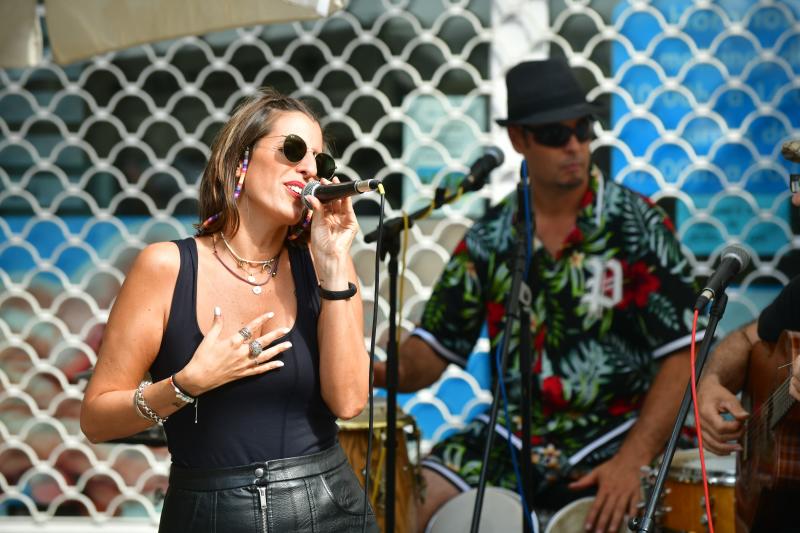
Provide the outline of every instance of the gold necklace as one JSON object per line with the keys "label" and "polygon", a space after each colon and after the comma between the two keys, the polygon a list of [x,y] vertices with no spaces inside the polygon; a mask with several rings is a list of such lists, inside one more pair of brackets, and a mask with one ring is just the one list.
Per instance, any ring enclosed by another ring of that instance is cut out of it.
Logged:
{"label": "gold necklace", "polygon": [[269,271],[266,280],[260,283],[257,283],[255,277],[250,273],[245,270],[248,275],[247,279],[239,275],[225,263],[218,253],[216,246],[216,238],[215,234],[212,238],[212,248],[213,254],[224,268],[235,277],[251,286],[252,292],[256,295],[260,295],[263,291],[262,287],[268,283],[270,279],[276,276],[278,272],[279,259],[283,248],[281,248],[276,256],[268,260],[269,264]]}
{"label": "gold necklace", "polygon": [[228,242],[226,238],[222,232],[219,233],[229,253],[233,256],[240,268],[246,271],[243,266],[246,264],[261,265],[262,272],[272,266],[278,256],[269,259],[263,260],[253,260],[245,259],[239,256]]}

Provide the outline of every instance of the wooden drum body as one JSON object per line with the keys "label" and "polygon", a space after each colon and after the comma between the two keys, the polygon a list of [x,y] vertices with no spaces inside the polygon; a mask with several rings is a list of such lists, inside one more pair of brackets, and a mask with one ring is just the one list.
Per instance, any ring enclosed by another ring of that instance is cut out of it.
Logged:
{"label": "wooden drum body", "polygon": [[[665,484],[665,494],[662,502],[668,509],[661,524],[671,530],[703,533],[708,530],[699,453],[697,449],[676,451]],[[719,456],[705,450],[705,459],[714,528],[717,533],[735,533],[735,505],[734,490],[736,478],[735,456]]]}
{"label": "wooden drum body", "polygon": [[[419,432],[413,419],[398,408],[396,431],[397,447],[395,473],[395,532],[400,533],[414,532],[417,526],[417,511],[420,495],[419,445],[420,441]],[[387,412],[385,399],[375,397],[372,444],[372,457],[370,469],[370,501],[375,511],[377,521],[381,530],[385,532],[386,484],[385,465],[387,456],[385,444],[387,436]],[[339,420],[339,441],[362,486],[364,485],[367,450],[369,439],[369,405],[365,410],[355,418],[345,421]],[[413,445],[410,450],[409,443]]]}

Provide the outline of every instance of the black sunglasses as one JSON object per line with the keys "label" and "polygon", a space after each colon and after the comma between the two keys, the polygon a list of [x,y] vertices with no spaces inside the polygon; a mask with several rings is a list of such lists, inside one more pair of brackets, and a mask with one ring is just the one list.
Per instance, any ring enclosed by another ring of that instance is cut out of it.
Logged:
{"label": "black sunglasses", "polygon": [[[308,151],[307,145],[301,137],[295,134],[284,135],[284,142],[281,151],[289,162],[296,163],[302,160]],[[336,167],[334,158],[330,154],[324,153],[316,153],[315,159],[317,170],[317,177],[327,179],[331,179],[335,173]]]}
{"label": "black sunglasses", "polygon": [[542,145],[550,147],[561,147],[568,143],[573,133],[579,142],[585,142],[591,139],[592,135],[592,122],[590,118],[583,118],[578,120],[574,128],[560,123],[556,123],[537,126],[524,126],[524,129],[532,134],[536,142]]}

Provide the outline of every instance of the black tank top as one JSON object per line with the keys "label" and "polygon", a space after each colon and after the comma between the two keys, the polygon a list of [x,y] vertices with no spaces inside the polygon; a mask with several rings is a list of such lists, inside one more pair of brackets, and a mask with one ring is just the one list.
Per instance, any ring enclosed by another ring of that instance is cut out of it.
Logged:
{"label": "black tank top", "polygon": [[[292,331],[274,342],[291,341],[293,346],[278,356],[285,363],[284,367],[263,374],[234,381],[210,391],[200,396],[196,424],[194,405],[189,405],[172,414],[164,425],[173,464],[189,468],[217,468],[243,465],[255,462],[303,455],[324,450],[335,443],[337,432],[336,420],[322,399],[320,388],[317,324],[320,306],[316,278],[308,247],[289,244],[288,249],[297,302],[297,315]],[[180,250],[180,268],[174,292],[168,321],[157,356],[150,369],[153,381],[163,380],[186,366],[203,338],[196,317],[197,266],[198,260],[196,240],[189,238],[175,242]]]}

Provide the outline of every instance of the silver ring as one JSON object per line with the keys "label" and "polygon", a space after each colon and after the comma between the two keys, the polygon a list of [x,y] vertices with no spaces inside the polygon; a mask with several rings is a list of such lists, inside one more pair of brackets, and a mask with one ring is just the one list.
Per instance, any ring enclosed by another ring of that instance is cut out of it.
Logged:
{"label": "silver ring", "polygon": [[249,350],[251,357],[255,358],[264,350],[261,344],[258,340],[254,340],[249,343]]}
{"label": "silver ring", "polygon": [[242,336],[243,340],[243,342],[249,340],[252,336],[252,334],[250,330],[245,326],[240,329],[238,333]]}

